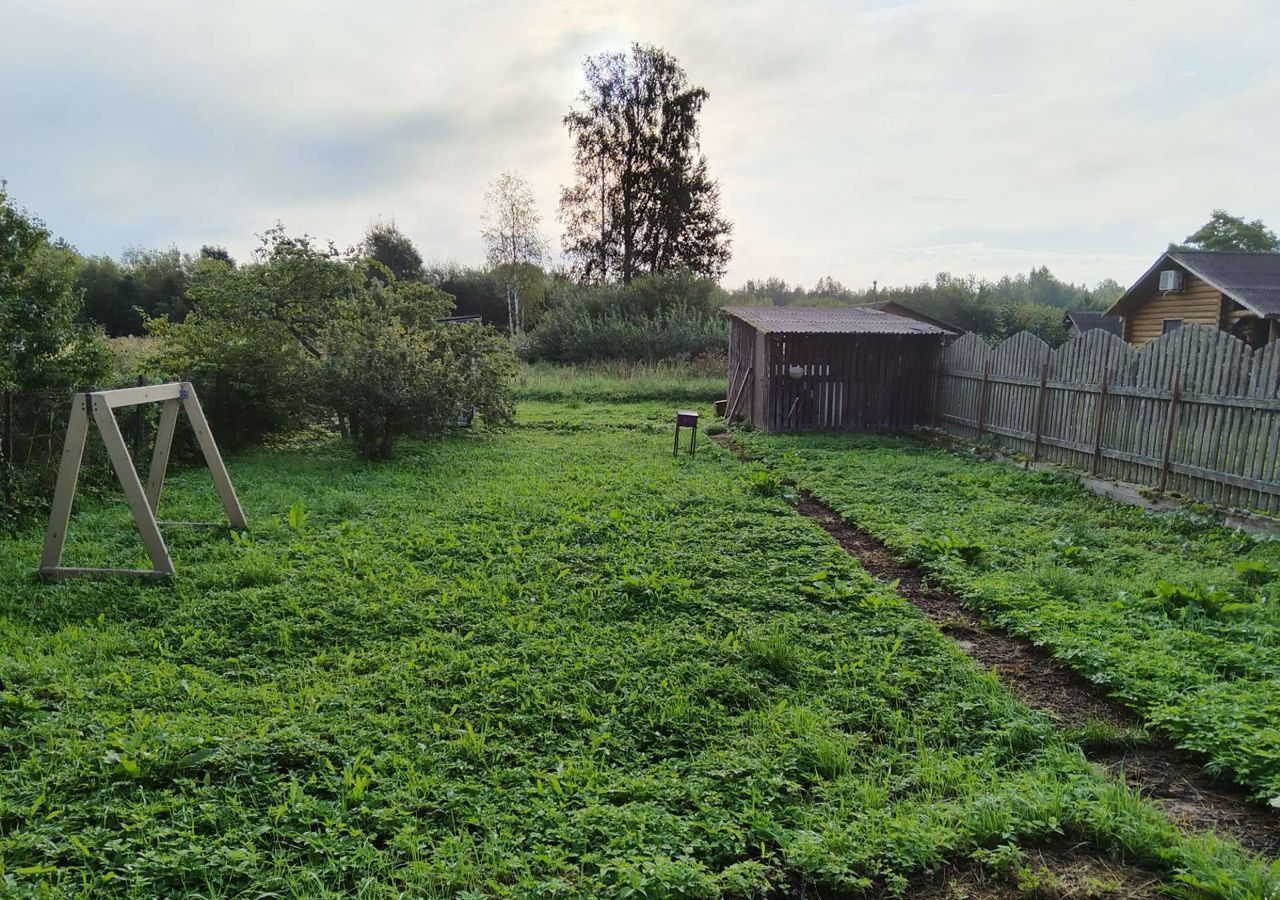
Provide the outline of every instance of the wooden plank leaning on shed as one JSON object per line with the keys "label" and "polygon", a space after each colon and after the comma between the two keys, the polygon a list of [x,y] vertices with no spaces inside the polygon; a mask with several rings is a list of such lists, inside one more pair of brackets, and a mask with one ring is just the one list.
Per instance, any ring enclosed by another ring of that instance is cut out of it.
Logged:
{"label": "wooden plank leaning on shed", "polygon": [[[156,518],[180,405],[185,410],[232,528],[247,528],[245,517],[192,384],[183,382],[160,385],[76,394],[73,398],[50,518],[44,541],[38,573],[45,578],[63,578],[77,576],[117,576],[165,578],[173,574],[174,568]],[[91,420],[98,428],[153,567],[149,570],[62,567],[61,563],[74,497]],[[144,490],[116,419],[113,409],[158,401],[162,406],[147,484]]]}

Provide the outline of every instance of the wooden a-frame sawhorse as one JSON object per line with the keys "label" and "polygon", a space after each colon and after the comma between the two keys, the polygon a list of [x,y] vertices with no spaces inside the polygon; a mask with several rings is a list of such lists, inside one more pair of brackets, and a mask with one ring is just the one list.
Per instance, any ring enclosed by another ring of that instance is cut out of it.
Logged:
{"label": "wooden a-frame sawhorse", "polygon": [[[76,394],[73,399],[48,528],[45,537],[38,573],[45,578],[110,575],[167,579],[175,570],[156,519],[180,405],[185,410],[232,528],[247,528],[242,510],[193,387],[185,381],[165,384]],[[112,465],[117,474],[153,568],[149,570],[72,568],[60,565],[91,418],[100,431]],[[117,409],[151,402],[162,404],[147,485],[143,488],[113,411]]]}

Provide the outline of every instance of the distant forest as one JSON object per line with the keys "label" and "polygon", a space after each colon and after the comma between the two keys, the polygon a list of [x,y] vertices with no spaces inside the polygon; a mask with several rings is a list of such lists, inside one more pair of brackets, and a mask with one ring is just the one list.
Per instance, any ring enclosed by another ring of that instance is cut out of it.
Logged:
{"label": "distant forest", "polygon": [[[1027,329],[1054,344],[1064,339],[1063,312],[1068,309],[1104,310],[1125,290],[1110,278],[1092,288],[1060,280],[1045,266],[1026,273],[1002,277],[998,281],[940,273],[932,281],[911,285],[853,289],[827,277],[808,288],[775,277],[751,281],[727,291],[706,283],[699,291],[698,306],[736,304],[852,306],[892,300],[955,325],[997,339]],[[76,281],[83,294],[83,317],[102,326],[110,336],[144,334],[144,317],[159,317],[181,322],[188,311],[187,283],[198,260],[214,257],[235,265],[222,248],[206,247],[197,255],[182,254],[177,248],[127,251],[118,261],[107,257],[80,258]],[[422,267],[420,277],[456,297],[456,315],[479,315],[499,327],[507,327],[505,284],[502,272],[439,265]],[[565,272],[529,272],[528,327],[536,328],[545,304],[554,307],[558,298],[568,294],[598,293],[614,295],[617,287],[573,285]],[[691,281],[676,279],[668,283],[682,295]]]}

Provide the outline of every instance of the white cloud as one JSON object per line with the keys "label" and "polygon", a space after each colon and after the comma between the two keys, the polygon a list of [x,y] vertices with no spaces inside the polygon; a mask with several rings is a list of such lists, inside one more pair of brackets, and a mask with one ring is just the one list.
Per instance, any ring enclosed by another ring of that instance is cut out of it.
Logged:
{"label": "white cloud", "polygon": [[1280,224],[1280,173],[1271,158],[1279,137],[1280,63],[1272,52],[1280,11],[1270,0],[1200,4],[1163,2],[872,2],[744,0],[732,3],[578,0],[482,3],[132,3],[125,9],[52,0],[10,0],[0,38],[0,102],[6,128],[0,160],[12,193],[85,251],[115,253],[127,245],[224,243],[242,255],[274,220],[349,245],[374,218],[395,218],[429,256],[479,261],[478,217],[485,184],[503,169],[520,169],[534,184],[551,237],[559,186],[570,177],[569,145],[559,121],[578,90],[582,56],[642,40],[669,48],[712,96],[704,117],[704,144],[736,230],[730,282],[771,274],[808,282],[828,273],[851,285],[925,279],[940,270],[993,276],[1043,263],[1074,281],[1131,280],[1166,243],[1191,231],[1217,206]]}

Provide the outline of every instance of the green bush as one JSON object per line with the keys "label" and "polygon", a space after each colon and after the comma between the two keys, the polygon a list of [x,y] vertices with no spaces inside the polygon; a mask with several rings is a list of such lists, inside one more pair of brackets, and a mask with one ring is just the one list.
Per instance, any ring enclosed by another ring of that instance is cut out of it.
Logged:
{"label": "green bush", "polygon": [[345,416],[360,455],[370,458],[391,458],[394,439],[401,434],[424,436],[439,433],[469,418],[473,410],[489,421],[508,422],[514,411],[509,392],[516,364],[508,342],[487,325],[442,323],[438,320],[451,308],[451,297],[423,284],[401,283],[387,286],[374,285],[346,309],[325,333],[325,356],[319,367],[318,395],[325,404]]}
{"label": "green bush", "polygon": [[[107,376],[110,360],[100,329],[79,322],[80,296],[75,287],[76,256],[68,246],[53,240],[41,221],[12,203],[0,181],[0,405],[7,400],[12,410],[12,430],[6,442],[0,433],[0,528],[9,528],[43,504],[49,493],[58,461],[56,449],[66,420],[71,392],[78,388],[97,384]],[[5,457],[11,446],[13,459]]]}
{"label": "green bush", "polygon": [[187,296],[194,310],[180,324],[164,318],[147,319],[148,331],[164,340],[171,351],[166,361],[173,374],[194,382],[219,443],[232,448],[255,442],[268,435],[301,427],[317,419],[321,413],[311,392],[320,355],[319,331],[332,320],[340,300],[361,288],[360,274],[328,251],[316,248],[308,238],[289,238],[280,230],[269,232],[252,263],[234,268],[219,260],[201,259],[193,270]]}
{"label": "green bush", "polygon": [[467,316],[480,316],[485,323],[506,332],[510,327],[512,312],[508,307],[507,294],[508,283],[518,294],[519,319],[518,330],[535,328],[541,317],[546,299],[548,280],[546,273],[538,266],[530,263],[522,263],[517,265],[506,265],[487,269],[450,266],[437,266],[428,272],[428,280],[456,299],[452,315]]}
{"label": "green bush", "polygon": [[557,282],[547,298],[547,308],[538,327],[523,337],[517,349],[525,360],[573,363],[620,359],[650,361],[677,358],[691,358],[711,349],[724,349],[727,345],[727,324],[718,311],[723,294],[712,281],[682,271],[639,278],[627,285],[580,286]]}
{"label": "green bush", "polygon": [[509,384],[515,373],[510,345],[488,327],[440,323],[453,307],[453,297],[428,284],[398,280],[382,263],[319,246],[308,237],[290,237],[279,227],[267,233],[250,263],[234,268],[219,259],[202,259],[195,265],[188,293],[194,311],[182,322],[149,319],[148,328],[171,347],[170,367],[194,382],[220,442],[235,447],[275,434],[337,420],[348,426],[362,456],[387,457],[397,434],[432,434],[459,422],[460,414],[474,409],[493,422],[510,418]]}

